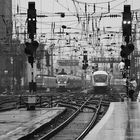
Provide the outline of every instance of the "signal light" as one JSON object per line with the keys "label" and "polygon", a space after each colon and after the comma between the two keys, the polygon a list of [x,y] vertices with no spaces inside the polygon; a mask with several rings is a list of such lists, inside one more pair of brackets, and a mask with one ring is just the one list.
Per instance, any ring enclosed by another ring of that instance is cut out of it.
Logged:
{"label": "signal light", "polygon": [[65,17],[65,13],[61,13],[61,17],[64,18]]}
{"label": "signal light", "polygon": [[131,21],[123,21],[123,24],[131,24]]}
{"label": "signal light", "polygon": [[83,61],[88,62],[87,51],[83,51]]}
{"label": "signal light", "polygon": [[36,54],[36,49],[37,49],[39,44],[38,43],[37,41],[32,41],[32,43],[27,42],[25,43],[26,47],[25,47],[24,51],[28,57],[28,61],[31,65],[33,68],[34,58],[34,54]]}
{"label": "signal light", "polygon": [[122,58],[126,58],[128,56],[127,53],[126,46],[122,45],[121,46],[121,50],[120,54]]}
{"label": "signal light", "polygon": [[131,12],[130,5],[124,5],[123,19],[122,24],[123,36],[131,36],[131,30],[132,26],[131,21],[132,21],[131,16]]}
{"label": "signal light", "polygon": [[127,24],[131,24],[131,21],[128,21]]}
{"label": "signal light", "polygon": [[84,65],[83,63],[82,69],[86,70],[88,66],[88,64],[86,62]]}
{"label": "signal light", "polygon": [[83,51],[83,62],[82,60],[83,64],[82,69],[86,70],[88,66],[88,62],[87,51]]}
{"label": "signal light", "polygon": [[66,29],[68,27],[66,25],[62,25],[62,29]]}
{"label": "signal light", "polygon": [[32,43],[26,42],[25,44],[26,46],[24,52],[28,55],[33,56],[33,55],[36,51],[39,45],[40,44],[36,41],[32,41]]}
{"label": "signal light", "polygon": [[131,54],[134,50],[134,45],[132,44],[128,44],[125,46],[126,45],[121,45],[121,50],[120,54],[122,58],[127,58],[127,56]]}
{"label": "signal light", "polygon": [[29,36],[29,38],[33,39],[34,38],[34,34],[36,34],[36,15],[35,2],[30,2],[28,3],[28,7],[29,9],[27,11],[27,29]]}

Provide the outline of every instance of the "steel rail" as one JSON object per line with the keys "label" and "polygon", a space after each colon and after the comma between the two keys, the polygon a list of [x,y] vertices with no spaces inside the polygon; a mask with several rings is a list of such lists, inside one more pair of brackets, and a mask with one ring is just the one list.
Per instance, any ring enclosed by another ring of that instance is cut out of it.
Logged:
{"label": "steel rail", "polygon": [[40,138],[39,140],[42,140],[49,139],[57,133],[59,133],[57,132],[61,130],[66,126],[79,114],[86,104],[92,97],[91,95],[79,108],[77,111],[64,122],[59,126],[57,127],[49,133]]}
{"label": "steel rail", "polygon": [[98,114],[101,108],[102,103],[102,99],[104,98],[101,98],[99,102],[98,106],[95,113],[92,118],[90,123],[89,124],[86,128],[76,140],[82,140],[88,133],[93,127],[95,124],[98,117]]}

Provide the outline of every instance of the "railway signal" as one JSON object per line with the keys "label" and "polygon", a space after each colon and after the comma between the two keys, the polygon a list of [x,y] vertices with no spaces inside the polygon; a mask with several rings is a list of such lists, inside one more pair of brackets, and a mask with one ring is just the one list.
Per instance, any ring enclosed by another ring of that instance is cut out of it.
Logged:
{"label": "railway signal", "polygon": [[131,8],[130,5],[124,5],[124,9],[122,23],[123,36],[125,37],[125,40],[128,44],[129,42],[129,36],[131,36],[132,24],[131,12]]}
{"label": "railway signal", "polygon": [[33,56],[33,48],[31,44],[32,43],[26,42],[25,45],[26,46],[24,50],[25,54],[29,56]]}
{"label": "railway signal", "polygon": [[62,19],[63,18],[65,17],[65,13],[62,13],[60,14]]}
{"label": "railway signal", "polygon": [[121,50],[120,54],[122,58],[127,58],[134,50],[134,45],[132,44],[128,44],[126,45],[121,45]]}
{"label": "railway signal", "polygon": [[36,33],[36,15],[35,2],[28,2],[27,18],[27,33],[28,33],[30,40],[31,38],[31,44],[30,42],[26,42],[25,44],[26,46],[24,51],[28,57],[28,61],[31,65],[31,82],[29,82],[29,89],[30,93],[34,96],[29,96],[28,99],[28,103],[27,110],[34,110],[35,108],[36,98],[33,94],[36,90],[36,82],[34,82],[34,72],[33,65],[35,61],[36,53],[36,51],[38,47],[39,43],[36,41],[34,41],[34,36]]}
{"label": "railway signal", "polygon": [[36,15],[35,2],[30,2],[28,3],[27,18],[27,31],[29,35],[29,37],[32,41],[34,38],[34,34],[36,34]]}
{"label": "railway signal", "polygon": [[123,59],[124,61],[125,67],[127,70],[130,66],[130,59],[128,57],[134,50],[134,45],[132,44],[129,44],[125,45],[121,45],[121,48],[120,55]]}
{"label": "railway signal", "polygon": [[[32,78],[30,83],[29,81],[29,89],[30,93],[35,92],[36,90],[36,81],[35,83],[33,79],[34,79],[33,69],[33,65],[35,61],[35,57],[37,48],[38,48],[39,44],[37,41],[33,41],[30,43],[31,42],[26,42],[25,45],[26,46],[24,50],[24,51],[28,58],[28,61],[31,65],[32,70],[31,71],[31,78]],[[35,96],[30,96],[29,95],[28,100],[27,110],[35,110],[35,105],[36,101]]]}
{"label": "railway signal", "polygon": [[83,64],[82,69],[86,70],[88,66],[88,62],[87,51],[83,51],[83,62],[82,60]]}
{"label": "railway signal", "polygon": [[32,41],[31,43],[27,42],[25,44],[26,46],[24,50],[25,53],[28,57],[28,61],[31,65],[33,68],[34,58],[36,53],[37,47],[38,49],[39,43],[36,41]]}
{"label": "railway signal", "polygon": [[86,70],[88,66],[88,64],[84,63],[82,67],[82,69]]}

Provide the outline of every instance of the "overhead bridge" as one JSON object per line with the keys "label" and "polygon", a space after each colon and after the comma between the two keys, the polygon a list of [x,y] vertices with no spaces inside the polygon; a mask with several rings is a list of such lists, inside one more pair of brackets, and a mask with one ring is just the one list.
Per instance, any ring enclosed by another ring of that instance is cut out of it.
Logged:
{"label": "overhead bridge", "polygon": [[121,58],[120,57],[116,58],[111,58],[101,57],[97,57],[99,58],[95,58],[91,59],[91,62],[94,63],[120,63],[121,62]]}

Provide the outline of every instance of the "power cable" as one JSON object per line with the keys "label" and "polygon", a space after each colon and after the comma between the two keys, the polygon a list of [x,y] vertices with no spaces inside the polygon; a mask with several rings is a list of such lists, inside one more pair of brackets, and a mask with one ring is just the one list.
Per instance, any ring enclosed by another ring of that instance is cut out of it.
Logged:
{"label": "power cable", "polygon": [[119,6],[125,2],[127,0],[124,0],[124,1],[112,7],[111,10],[113,9],[114,10],[118,10],[116,9],[115,9],[114,8]]}
{"label": "power cable", "polygon": [[[59,0],[55,0],[56,2],[57,3],[62,7],[68,11],[73,14],[73,12],[71,11],[59,2],[57,1]],[[74,16],[75,16],[75,15],[74,14]]]}
{"label": "power cable", "polygon": [[75,2],[83,4],[87,3],[88,4],[100,4],[111,3],[117,1],[119,0],[113,0],[105,2],[95,2],[89,3],[91,2],[85,2],[77,0],[74,0]]}

